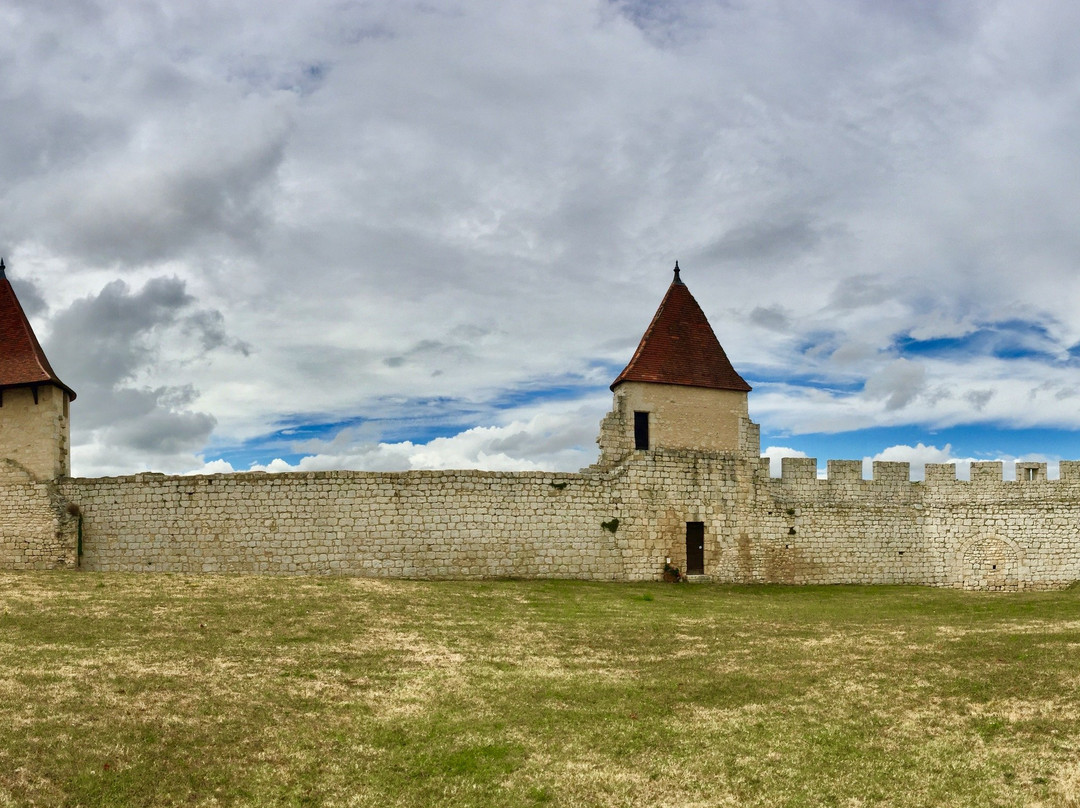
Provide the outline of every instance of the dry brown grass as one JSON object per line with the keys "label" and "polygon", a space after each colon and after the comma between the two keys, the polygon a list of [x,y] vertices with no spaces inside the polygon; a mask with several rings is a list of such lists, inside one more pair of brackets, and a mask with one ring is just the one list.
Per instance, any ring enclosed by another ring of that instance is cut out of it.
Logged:
{"label": "dry brown grass", "polygon": [[905,588],[807,588],[584,584],[568,582],[433,583],[335,579],[36,573],[0,575],[0,805],[564,805],[568,806],[693,805],[1080,805],[1080,592],[998,595]]}

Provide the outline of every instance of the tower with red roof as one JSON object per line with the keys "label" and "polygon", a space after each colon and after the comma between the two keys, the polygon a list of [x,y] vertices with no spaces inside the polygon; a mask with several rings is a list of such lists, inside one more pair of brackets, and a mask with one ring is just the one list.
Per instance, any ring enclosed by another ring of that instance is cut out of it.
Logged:
{"label": "tower with red roof", "polygon": [[70,443],[69,404],[76,396],[74,391],[62,382],[53,370],[41,347],[6,275],[6,266],[0,258],[0,460],[12,460],[38,480],[49,480],[70,474]]}
{"label": "tower with red roof", "polygon": [[620,461],[638,452],[660,449],[759,455],[759,428],[748,419],[748,394],[752,388],[734,369],[701,308],[679,276],[681,271],[676,261],[673,280],[630,361],[612,384],[614,407],[602,424],[599,441],[604,465]]}

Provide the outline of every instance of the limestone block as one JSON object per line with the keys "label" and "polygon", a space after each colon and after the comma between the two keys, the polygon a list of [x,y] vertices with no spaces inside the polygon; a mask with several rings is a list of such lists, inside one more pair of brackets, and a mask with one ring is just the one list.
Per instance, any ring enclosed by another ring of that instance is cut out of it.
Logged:
{"label": "limestone block", "polygon": [[827,479],[831,482],[849,482],[862,480],[862,461],[854,460],[827,460]]}
{"label": "limestone block", "polygon": [[926,483],[935,485],[953,483],[957,481],[955,464],[949,463],[926,463],[924,469],[924,479]]}
{"label": "limestone block", "polygon": [[878,482],[882,482],[905,483],[910,481],[910,464],[905,462],[873,461],[872,466],[873,481]]}
{"label": "limestone block", "polygon": [[785,457],[781,459],[782,481],[786,484],[802,483],[816,480],[817,474],[817,461],[813,458]]}
{"label": "limestone block", "polygon": [[987,483],[1002,482],[1003,478],[1003,464],[999,461],[971,462],[970,481],[973,483]]}

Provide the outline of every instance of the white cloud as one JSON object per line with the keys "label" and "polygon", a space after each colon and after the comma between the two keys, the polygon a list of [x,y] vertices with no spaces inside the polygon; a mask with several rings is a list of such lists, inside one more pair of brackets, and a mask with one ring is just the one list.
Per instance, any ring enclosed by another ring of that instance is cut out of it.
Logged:
{"label": "white cloud", "polygon": [[198,475],[221,474],[233,473],[236,471],[231,464],[223,460],[219,459],[204,463],[201,467],[185,472],[189,475]]}
{"label": "white cloud", "polygon": [[[1080,182],[1076,88],[1064,78],[1080,72],[1073,36],[1080,9],[1024,3],[854,4],[816,0],[776,13],[766,4],[606,2],[292,3],[227,0],[215,4],[25,3],[6,10],[0,86],[5,102],[5,136],[0,141],[0,244],[60,375],[81,393],[72,410],[76,473],[200,467],[209,446],[236,445],[276,431],[280,424],[401,415],[418,401],[470,401],[478,429],[508,427],[497,415],[522,391],[573,388],[585,399],[603,392],[650,320],[676,257],[734,363],[755,385],[750,412],[776,435],[917,423],[940,429],[974,423],[1080,429],[1080,369],[1069,353],[1079,342]],[[312,453],[320,462],[567,464],[576,456],[540,446],[497,448],[484,431],[441,445],[378,442]],[[1008,352],[904,354],[899,341],[966,338],[988,322],[1040,323],[1039,356]],[[147,300],[146,318],[111,317],[102,304],[77,321],[70,312],[122,279],[127,299]],[[143,290],[156,279],[176,279],[184,303],[154,306]]]}
{"label": "white cloud", "polygon": [[782,458],[787,457],[794,457],[803,458],[808,456],[805,452],[787,447],[779,446],[769,446],[761,451],[761,456],[769,458],[770,464],[770,476],[777,477],[781,476],[782,466]]}
{"label": "white cloud", "polygon": [[904,445],[893,445],[870,457],[864,458],[863,476],[868,479],[872,478],[872,461],[905,462],[911,464],[911,480],[924,480],[925,463],[958,463],[958,474],[962,473],[966,479],[970,460],[959,460],[953,456],[951,444],[946,444],[943,449],[933,445],[927,446],[920,442],[916,446]]}
{"label": "white cloud", "polygon": [[267,464],[254,464],[250,470],[274,472],[339,469],[396,471],[428,469],[462,469],[471,468],[496,471],[531,470],[576,470],[595,462],[598,454],[595,445],[578,443],[573,440],[581,435],[582,409],[575,408],[568,411],[537,414],[526,420],[514,420],[502,426],[474,427],[452,436],[435,438],[425,443],[406,441],[390,443],[353,440],[346,434],[326,443],[325,450],[305,456],[293,464],[278,458]]}

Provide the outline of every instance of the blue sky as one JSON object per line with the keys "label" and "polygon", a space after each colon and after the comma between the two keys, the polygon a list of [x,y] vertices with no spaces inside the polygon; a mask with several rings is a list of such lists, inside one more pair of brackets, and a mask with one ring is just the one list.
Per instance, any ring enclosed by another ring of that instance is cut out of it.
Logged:
{"label": "blue sky", "polygon": [[749,405],[769,455],[954,461],[1080,458],[1080,419],[1080,55],[1074,41],[1080,6],[1023,2],[730,4],[713,0],[601,0],[320,3],[232,0],[211,4],[71,0],[63,4],[14,4],[0,18],[0,91],[6,106],[0,142],[0,255],[58,374],[80,394],[73,408],[72,469],[81,475],[262,469],[579,468],[595,460],[597,427],[611,400],[608,385],[629,358],[668,285],[675,259],[736,368],[755,386]]}

